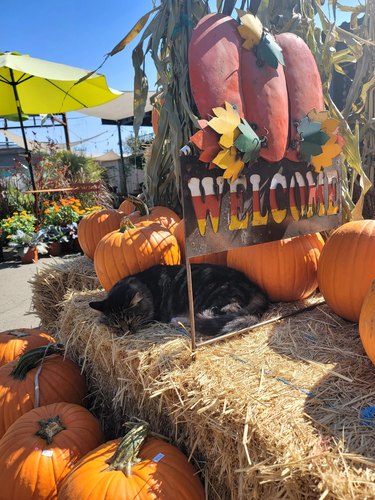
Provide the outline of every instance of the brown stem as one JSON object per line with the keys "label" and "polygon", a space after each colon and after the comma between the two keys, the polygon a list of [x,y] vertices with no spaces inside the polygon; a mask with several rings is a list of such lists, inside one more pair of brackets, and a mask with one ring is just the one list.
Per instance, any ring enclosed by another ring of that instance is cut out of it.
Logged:
{"label": "brown stem", "polygon": [[61,421],[60,417],[57,415],[46,420],[42,420],[38,422],[39,426],[40,426],[39,430],[34,434],[40,437],[46,441],[48,445],[52,443],[54,438],[57,434],[65,429]]}
{"label": "brown stem", "polygon": [[121,219],[119,231],[122,233],[130,229],[136,228],[135,227],[134,223],[130,220],[128,216],[125,216]]}
{"label": "brown stem", "polygon": [[140,213],[141,216],[149,215],[150,213],[149,209],[146,203],[141,199],[136,197],[130,196],[128,196],[127,199],[133,203],[136,208]]}
{"label": "brown stem", "polygon": [[132,469],[133,465],[141,461],[141,460],[138,456],[139,451],[149,433],[149,424],[145,423],[138,423],[132,424],[133,428],[126,434],[118,446],[116,452],[110,460],[108,470],[118,470],[123,472],[127,477],[131,476]]}
{"label": "brown stem", "polygon": [[11,375],[16,379],[20,380],[24,380],[27,374],[31,369],[35,368],[38,363],[46,357],[55,354],[63,354],[64,350],[64,345],[57,343],[53,343],[46,345],[42,346],[32,349],[28,351],[22,356],[20,358],[12,370]]}

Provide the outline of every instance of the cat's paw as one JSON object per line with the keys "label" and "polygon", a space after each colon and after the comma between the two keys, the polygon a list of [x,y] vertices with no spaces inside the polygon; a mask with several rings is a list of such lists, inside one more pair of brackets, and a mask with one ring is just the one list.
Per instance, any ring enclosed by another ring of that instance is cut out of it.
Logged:
{"label": "cat's paw", "polygon": [[185,327],[190,326],[190,321],[187,317],[179,316],[181,317],[176,317],[172,318],[170,322],[171,326],[176,327]]}

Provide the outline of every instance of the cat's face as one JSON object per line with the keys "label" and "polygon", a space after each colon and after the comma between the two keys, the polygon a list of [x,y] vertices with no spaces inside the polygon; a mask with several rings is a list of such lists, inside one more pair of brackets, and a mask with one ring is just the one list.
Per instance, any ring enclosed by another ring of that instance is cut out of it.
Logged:
{"label": "cat's face", "polygon": [[121,330],[122,334],[134,333],[151,320],[153,316],[153,304],[145,290],[138,286],[135,286],[131,283],[117,285],[111,289],[106,299],[99,301],[89,303],[90,307],[103,313],[105,323],[114,328]]}

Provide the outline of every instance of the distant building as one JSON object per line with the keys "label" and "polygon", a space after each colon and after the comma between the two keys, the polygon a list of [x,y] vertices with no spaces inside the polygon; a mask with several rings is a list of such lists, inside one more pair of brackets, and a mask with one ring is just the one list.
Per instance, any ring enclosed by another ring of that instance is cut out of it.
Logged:
{"label": "distant building", "polygon": [[134,155],[128,155],[124,156],[124,162],[125,172],[122,167],[121,156],[113,151],[112,150],[102,155],[93,157],[93,159],[99,163],[105,170],[107,175],[107,181],[110,187],[116,192],[123,195],[125,191],[125,173],[126,171],[126,183],[128,194],[139,194],[141,191],[141,186],[144,181],[144,169],[138,167],[139,163]]}

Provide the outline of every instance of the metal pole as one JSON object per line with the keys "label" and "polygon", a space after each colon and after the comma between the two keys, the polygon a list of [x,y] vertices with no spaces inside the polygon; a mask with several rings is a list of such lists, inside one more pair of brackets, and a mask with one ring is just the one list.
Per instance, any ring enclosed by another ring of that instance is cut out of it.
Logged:
{"label": "metal pole", "polygon": [[26,158],[28,165],[31,181],[33,191],[36,190],[36,186],[32,167],[31,158],[31,154],[28,148],[28,146],[24,126],[23,128],[22,112],[15,80],[14,77],[13,71],[14,70],[10,69],[11,81],[15,98],[20,125],[21,130],[24,143],[24,147],[26,154]]}
{"label": "metal pole", "polygon": [[124,193],[126,197],[128,194],[126,178],[125,164],[124,161],[122,144],[121,129],[121,123],[122,122],[118,121],[115,123],[117,124],[118,134],[119,146],[121,161],[122,170],[124,175]]}
{"label": "metal pole", "polygon": [[70,140],[68,126],[66,113],[62,113],[62,115],[63,121],[61,122],[64,128],[65,140],[66,144],[66,148],[69,152],[71,150],[70,145]]}

